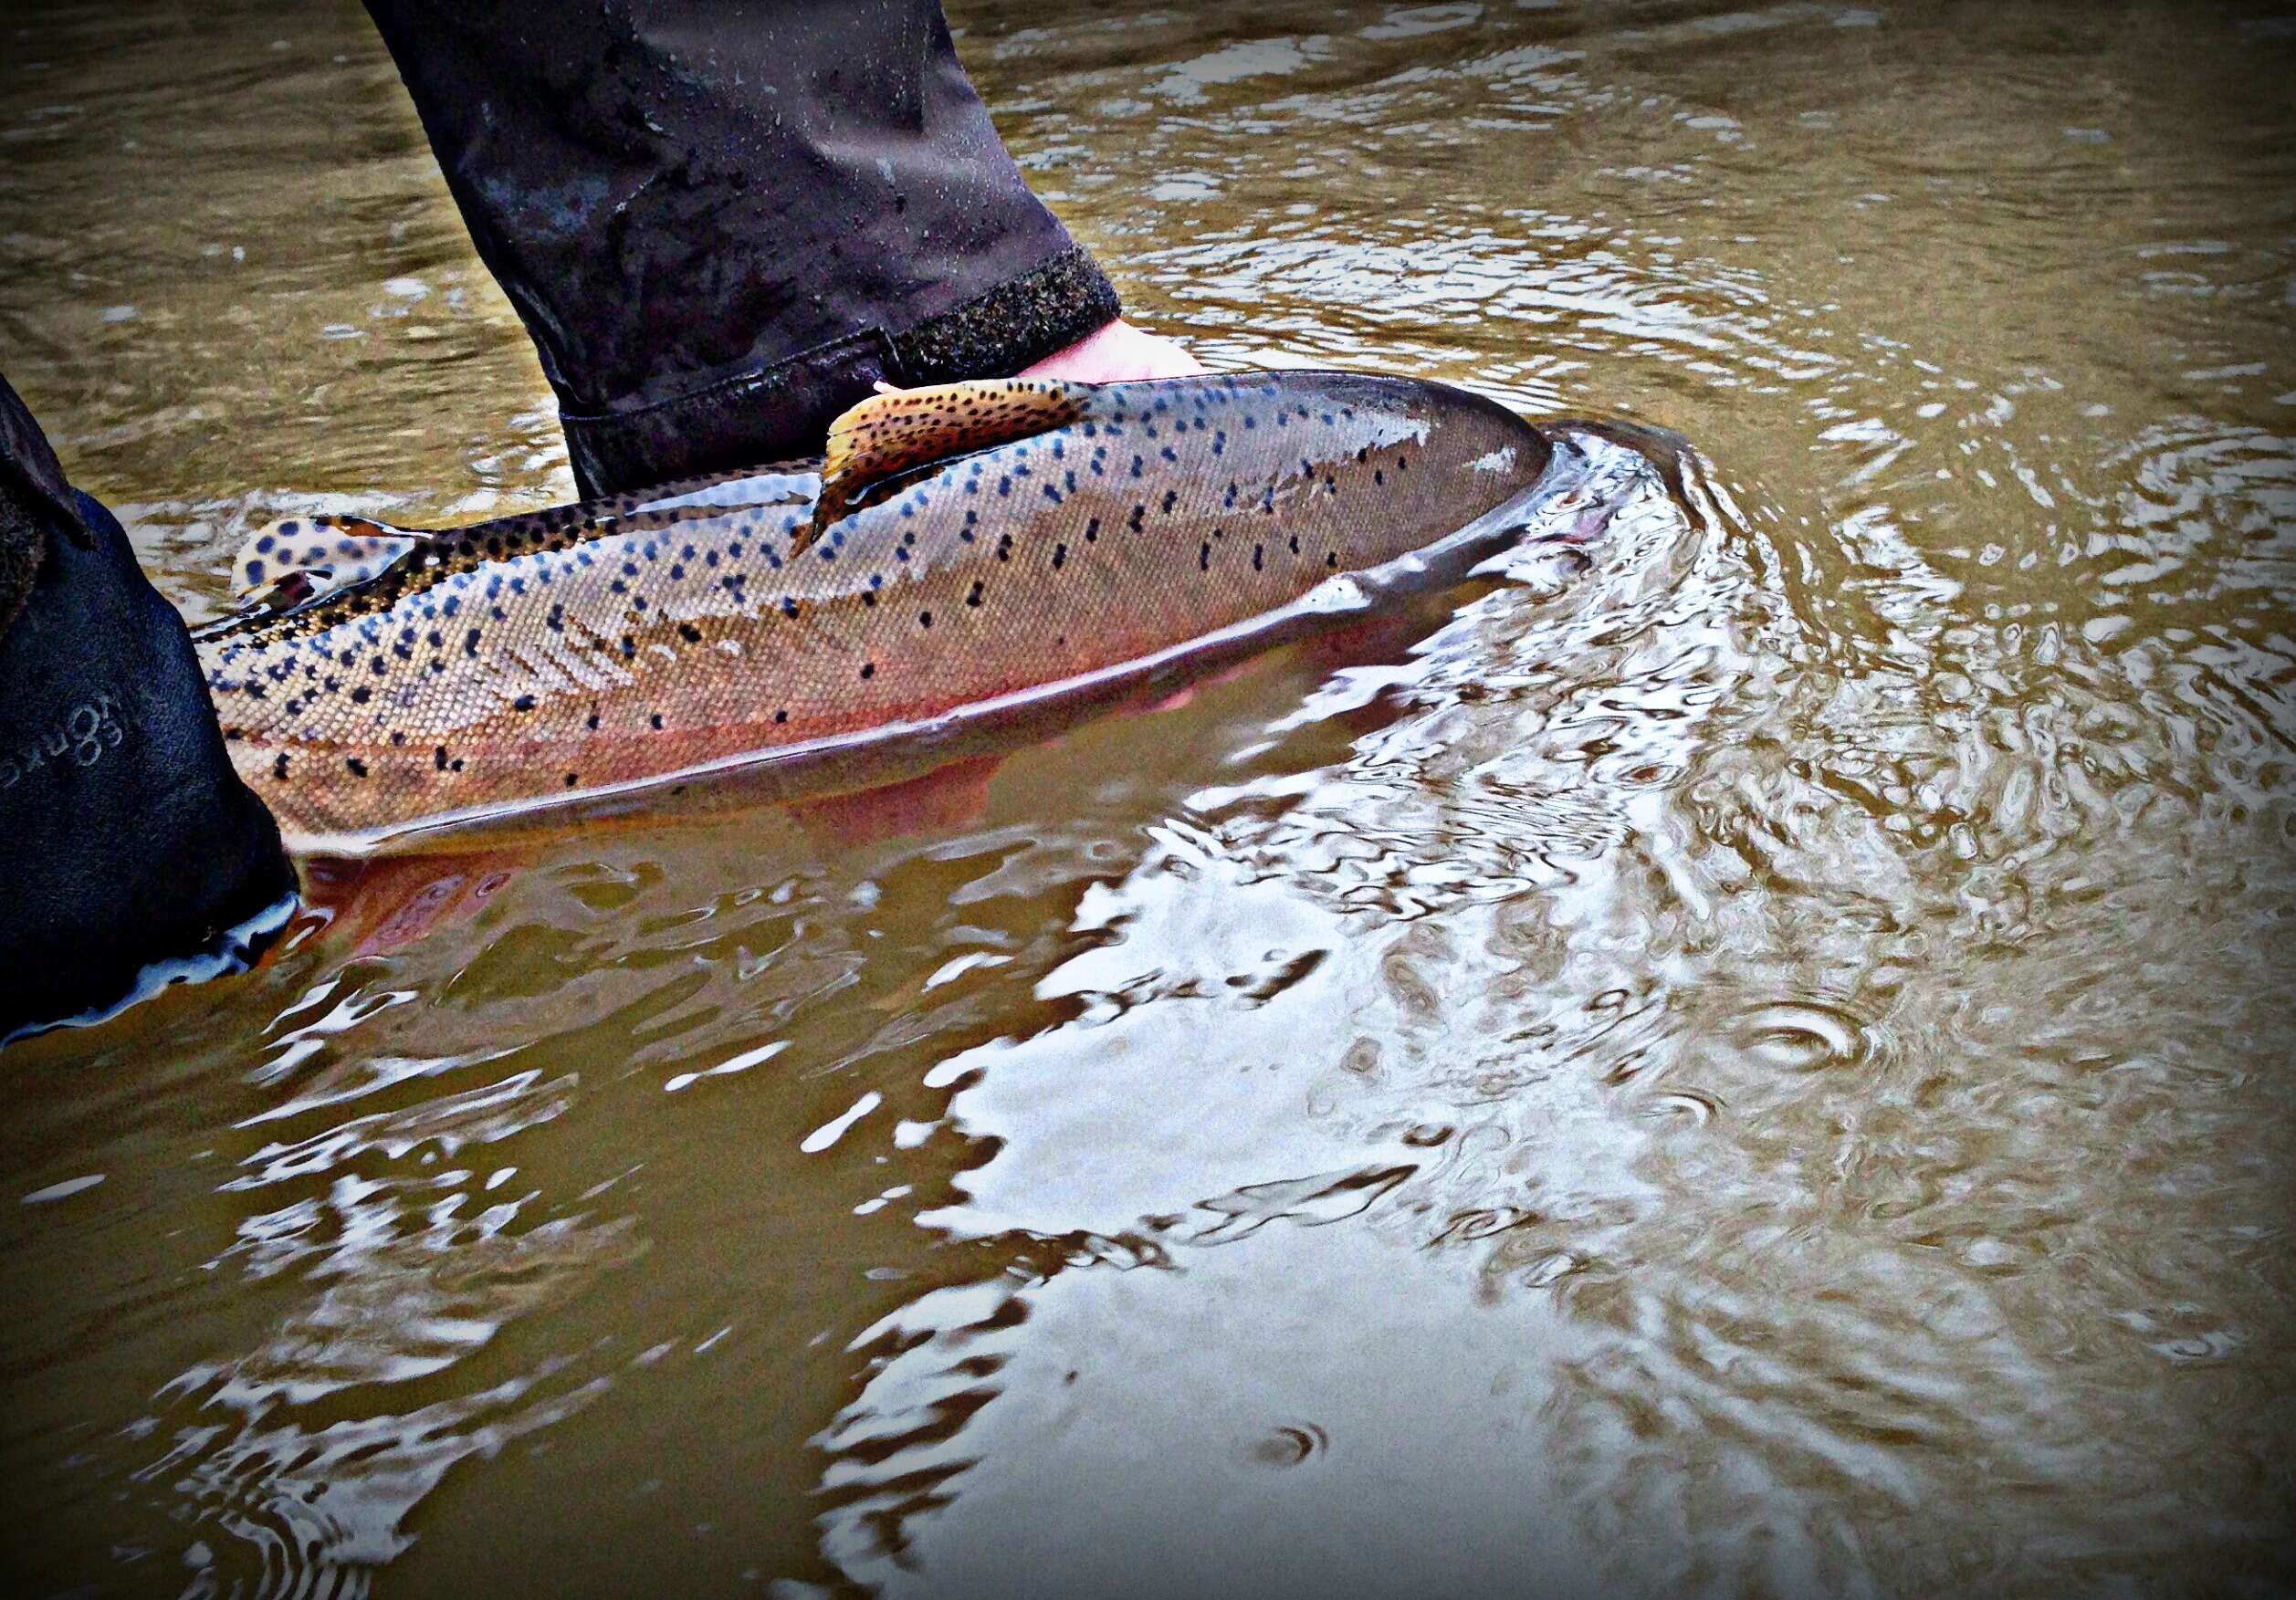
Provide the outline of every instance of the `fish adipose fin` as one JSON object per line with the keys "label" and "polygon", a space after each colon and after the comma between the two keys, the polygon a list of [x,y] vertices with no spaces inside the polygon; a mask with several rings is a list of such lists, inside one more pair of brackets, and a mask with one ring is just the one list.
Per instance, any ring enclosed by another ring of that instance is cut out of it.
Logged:
{"label": "fish adipose fin", "polygon": [[274,609],[303,603],[321,592],[359,582],[380,572],[427,537],[354,515],[322,514],[282,520],[249,538],[236,555],[230,570],[236,591],[250,609]]}
{"label": "fish adipose fin", "polygon": [[1096,391],[1096,385],[1052,380],[1014,379],[960,382],[880,393],[859,403],[833,421],[828,433],[821,490],[812,524],[800,529],[790,554],[799,554],[836,520],[866,503],[871,491],[888,481],[938,462],[1065,426],[1083,419]]}

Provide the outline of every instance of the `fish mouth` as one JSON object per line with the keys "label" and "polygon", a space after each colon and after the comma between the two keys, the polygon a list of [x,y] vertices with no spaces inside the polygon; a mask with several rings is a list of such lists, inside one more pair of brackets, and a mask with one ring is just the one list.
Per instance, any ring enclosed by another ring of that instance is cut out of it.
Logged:
{"label": "fish mouth", "polygon": [[578,792],[440,812],[362,831],[293,835],[288,842],[301,854],[351,859],[428,851],[473,849],[537,827],[605,820],[632,813],[726,810],[781,803],[904,779],[966,757],[1007,751],[1057,733],[1137,695],[1167,691],[1207,671],[1504,569],[1494,559],[1533,541],[1584,548],[1601,537],[1634,475],[1665,474],[1639,446],[1610,437],[1605,426],[1540,424],[1551,458],[1538,478],[1445,537],[1373,567],[1334,574],[1285,605],[1146,654],[910,720],[714,759]]}

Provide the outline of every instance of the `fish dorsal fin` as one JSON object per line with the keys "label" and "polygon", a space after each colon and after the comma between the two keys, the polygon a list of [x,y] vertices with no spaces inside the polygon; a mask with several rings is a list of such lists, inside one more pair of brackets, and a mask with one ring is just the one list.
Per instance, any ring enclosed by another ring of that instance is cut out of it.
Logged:
{"label": "fish dorsal fin", "polygon": [[323,514],[284,519],[246,539],[234,559],[231,574],[235,589],[252,606],[299,604],[319,592],[359,582],[383,570],[427,537],[353,515]]}
{"label": "fish dorsal fin", "polygon": [[820,533],[862,504],[870,488],[897,476],[949,458],[1065,426],[1083,418],[1097,386],[1047,378],[969,382],[886,392],[860,402],[830,424],[819,497],[811,527],[801,529],[791,554],[802,552]]}

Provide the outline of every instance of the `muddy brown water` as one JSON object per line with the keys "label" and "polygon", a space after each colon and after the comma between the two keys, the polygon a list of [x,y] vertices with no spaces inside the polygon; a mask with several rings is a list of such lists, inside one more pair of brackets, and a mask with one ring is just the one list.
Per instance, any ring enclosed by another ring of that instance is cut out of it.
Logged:
{"label": "muddy brown water", "polygon": [[[1531,572],[1347,656],[1294,648],[1152,715],[1105,718],[951,785],[843,811],[633,829],[372,875],[261,970],[7,1051],[0,1132],[0,1454],[12,1593],[1091,1595],[2275,1593],[2293,1580],[2291,1378],[2296,479],[2296,30],[2265,5],[1190,5],[1117,16],[1070,0],[957,5],[961,47],[1018,156],[1150,322],[1188,334],[1209,361],[1352,364],[1467,382],[1534,412],[1605,406],[1682,430],[1707,461],[1691,507],[1638,503],[1583,577]],[[461,519],[562,499],[571,484],[532,355],[464,238],[388,63],[355,8],[136,5],[19,7],[0,25],[0,351],[80,481],[119,508],[163,588],[196,619],[223,607],[226,556],[249,525],[300,508]]]}

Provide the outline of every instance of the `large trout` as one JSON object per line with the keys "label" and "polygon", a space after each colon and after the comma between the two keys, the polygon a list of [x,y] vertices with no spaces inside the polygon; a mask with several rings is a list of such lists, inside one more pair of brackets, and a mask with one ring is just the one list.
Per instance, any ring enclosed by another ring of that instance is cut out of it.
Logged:
{"label": "large trout", "polygon": [[1257,645],[1382,589],[1454,580],[1465,568],[1421,559],[1430,546],[1487,555],[1549,465],[1550,444],[1538,431],[1493,403],[1441,384],[1350,373],[1280,372],[1096,385],[1021,380],[896,392],[865,401],[832,426],[825,459],[428,534],[339,518],[290,522],[249,542],[237,575],[269,602],[204,630],[198,648],[235,764],[299,848],[346,853],[554,803],[639,804],[654,786],[936,731],[1147,677],[1197,651]]}

